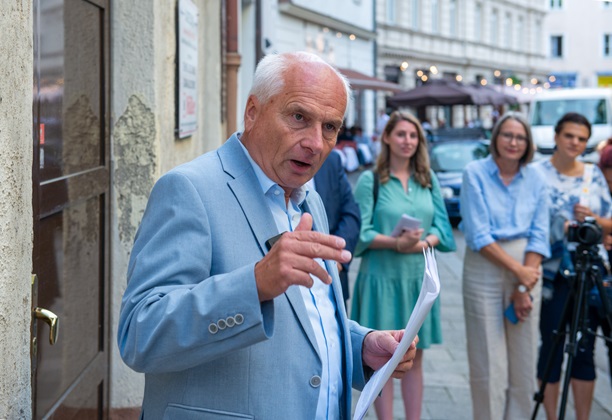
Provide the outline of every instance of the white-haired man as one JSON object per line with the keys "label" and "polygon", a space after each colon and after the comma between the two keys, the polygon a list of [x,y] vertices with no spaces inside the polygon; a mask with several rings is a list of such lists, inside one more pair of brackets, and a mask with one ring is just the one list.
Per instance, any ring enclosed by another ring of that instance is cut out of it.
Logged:
{"label": "white-haired man", "polygon": [[[341,238],[329,235],[325,211],[318,195],[305,187],[333,148],[345,113],[350,92],[348,83],[336,70],[311,53],[289,53],[265,57],[258,65],[244,114],[245,132],[235,134],[221,147],[167,173],[155,184],[134,245],[120,319],[118,342],[123,359],[135,370],[146,373],[143,418],[178,418],[337,419],[350,417],[351,387],[363,387],[367,374],[385,364],[397,346],[403,331],[370,331],[347,319],[335,262],[348,262],[351,256]],[[395,372],[398,377],[410,368],[415,354],[414,342]]]}

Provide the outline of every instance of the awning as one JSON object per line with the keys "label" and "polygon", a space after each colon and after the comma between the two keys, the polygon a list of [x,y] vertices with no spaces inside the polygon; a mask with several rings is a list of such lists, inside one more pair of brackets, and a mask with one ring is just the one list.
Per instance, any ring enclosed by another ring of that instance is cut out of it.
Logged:
{"label": "awning", "polygon": [[395,92],[401,92],[405,90],[398,84],[382,80],[359,72],[351,69],[339,68],[338,69],[350,82],[352,89],[357,90],[379,90]]}

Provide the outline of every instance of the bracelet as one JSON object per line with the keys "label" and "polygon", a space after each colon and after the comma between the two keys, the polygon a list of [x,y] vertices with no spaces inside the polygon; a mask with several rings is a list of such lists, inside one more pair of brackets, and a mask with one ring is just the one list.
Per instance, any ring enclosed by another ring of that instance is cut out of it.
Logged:
{"label": "bracelet", "polygon": [[428,247],[428,248],[432,248],[432,249],[434,248],[427,238],[426,238],[423,240],[427,243]]}

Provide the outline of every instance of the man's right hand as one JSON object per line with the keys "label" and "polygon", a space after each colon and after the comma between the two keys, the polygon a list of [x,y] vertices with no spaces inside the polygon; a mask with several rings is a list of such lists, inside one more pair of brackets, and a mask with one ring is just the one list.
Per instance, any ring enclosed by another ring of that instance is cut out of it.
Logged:
{"label": "man's right hand", "polygon": [[351,259],[351,253],[343,249],[346,245],[345,240],[339,237],[318,232],[312,231],[313,220],[310,214],[304,212],[296,229],[292,232],[286,232],[272,247],[266,256],[255,265],[255,276],[260,302],[271,300],[283,293],[292,285],[298,285],[312,287],[313,281],[311,274],[327,284],[331,284],[332,278],[327,272],[315,259],[331,260],[341,263],[348,263]]}

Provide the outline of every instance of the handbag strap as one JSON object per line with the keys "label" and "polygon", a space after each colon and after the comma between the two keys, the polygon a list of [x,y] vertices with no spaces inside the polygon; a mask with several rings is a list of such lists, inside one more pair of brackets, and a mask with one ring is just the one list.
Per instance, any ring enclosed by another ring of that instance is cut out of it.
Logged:
{"label": "handbag strap", "polygon": [[589,206],[589,192],[593,177],[593,173],[594,165],[591,163],[585,163],[584,169],[583,180],[580,195],[580,204],[584,206]]}
{"label": "handbag strap", "polygon": [[372,212],[371,223],[373,223],[374,217],[374,213],[376,206],[378,198],[379,186],[380,182],[378,173],[376,171],[372,171],[373,175],[373,203]]}

